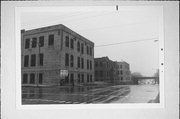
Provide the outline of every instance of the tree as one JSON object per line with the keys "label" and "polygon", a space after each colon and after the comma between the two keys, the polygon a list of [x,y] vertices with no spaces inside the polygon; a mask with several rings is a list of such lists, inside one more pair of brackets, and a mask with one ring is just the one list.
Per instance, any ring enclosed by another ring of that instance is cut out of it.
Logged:
{"label": "tree", "polygon": [[137,77],[143,77],[141,73],[137,72],[133,72],[131,75],[131,78],[134,84],[138,84],[138,80]]}

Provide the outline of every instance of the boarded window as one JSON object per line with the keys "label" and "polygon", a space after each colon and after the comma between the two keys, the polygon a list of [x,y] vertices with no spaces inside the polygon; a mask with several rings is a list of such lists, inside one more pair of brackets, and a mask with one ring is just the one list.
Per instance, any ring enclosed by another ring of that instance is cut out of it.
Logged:
{"label": "boarded window", "polygon": [[36,66],[36,56],[37,55],[33,54],[31,56],[31,66]]}
{"label": "boarded window", "polygon": [[30,44],[30,39],[29,38],[25,40],[25,49],[29,48]]}
{"label": "boarded window", "polygon": [[54,45],[54,35],[50,34],[52,35],[49,35],[48,44],[49,46]]}
{"label": "boarded window", "polygon": [[28,67],[29,63],[29,55],[25,55],[24,58],[24,67]]}

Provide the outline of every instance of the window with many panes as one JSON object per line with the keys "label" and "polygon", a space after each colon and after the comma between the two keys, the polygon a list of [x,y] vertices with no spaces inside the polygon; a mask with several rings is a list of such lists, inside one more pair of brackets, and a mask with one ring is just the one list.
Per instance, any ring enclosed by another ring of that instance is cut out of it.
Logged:
{"label": "window with many panes", "polygon": [[37,55],[33,54],[31,56],[31,66],[36,66],[36,56]]}
{"label": "window with many panes", "polygon": [[49,34],[48,44],[49,46],[54,45],[54,35],[52,33],[50,36]]}
{"label": "window with many panes", "polygon": [[28,67],[29,65],[29,55],[25,55],[24,58],[24,67]]}

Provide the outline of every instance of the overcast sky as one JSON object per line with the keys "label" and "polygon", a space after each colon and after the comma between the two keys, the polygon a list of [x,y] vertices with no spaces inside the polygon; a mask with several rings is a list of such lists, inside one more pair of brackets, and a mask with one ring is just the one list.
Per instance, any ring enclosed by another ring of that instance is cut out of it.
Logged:
{"label": "overcast sky", "polygon": [[[51,25],[62,24],[66,26],[95,43],[95,57],[99,57],[108,56],[110,60],[117,61],[125,61],[129,63],[131,72],[139,72],[143,75],[147,76],[151,76],[155,73],[158,66],[158,48],[159,42],[154,40],[158,40],[159,34],[158,17],[159,19],[158,13],[158,9],[151,7],[132,7],[122,8],[120,6],[118,11],[115,10],[115,7],[112,7],[112,10],[97,10],[93,8],[95,10],[84,10],[80,11],[72,10],[61,10],[54,12],[49,12],[41,10],[41,12],[25,12],[21,14],[21,29],[29,30],[31,29],[38,28]],[[124,43],[115,45],[111,45],[104,47],[96,47],[101,45],[121,43],[122,42],[136,41],[139,40],[144,40],[146,41],[136,42]],[[153,40],[147,40],[151,38]]]}

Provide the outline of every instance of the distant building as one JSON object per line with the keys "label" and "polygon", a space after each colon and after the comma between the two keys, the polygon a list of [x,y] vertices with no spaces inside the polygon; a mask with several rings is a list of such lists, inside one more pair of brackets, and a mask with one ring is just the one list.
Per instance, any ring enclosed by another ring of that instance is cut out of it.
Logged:
{"label": "distant building", "polygon": [[103,81],[113,83],[130,82],[131,80],[131,76],[130,71],[129,64],[123,61],[124,62],[115,62],[111,60],[107,57],[103,57],[99,58],[95,58],[95,67],[94,65],[95,69],[95,81]]}
{"label": "distant building", "polygon": [[118,68],[117,69],[117,76],[119,80],[119,82],[130,82],[131,80],[131,76],[130,67],[128,63],[124,61],[120,62],[115,62]]}
{"label": "distant building", "polygon": [[95,69],[95,80],[98,81],[112,82],[113,78],[113,61],[109,60],[109,58],[107,57],[103,57],[99,58],[95,58],[94,62],[96,63],[94,65]]}
{"label": "distant building", "polygon": [[[94,43],[61,24],[57,25],[46,27],[30,30],[24,31],[26,30],[21,30],[21,38],[22,36],[21,45],[21,51],[22,83],[24,85],[61,85],[70,84],[71,85],[90,83],[94,81]],[[62,70],[69,74],[66,76],[61,75]]]}

